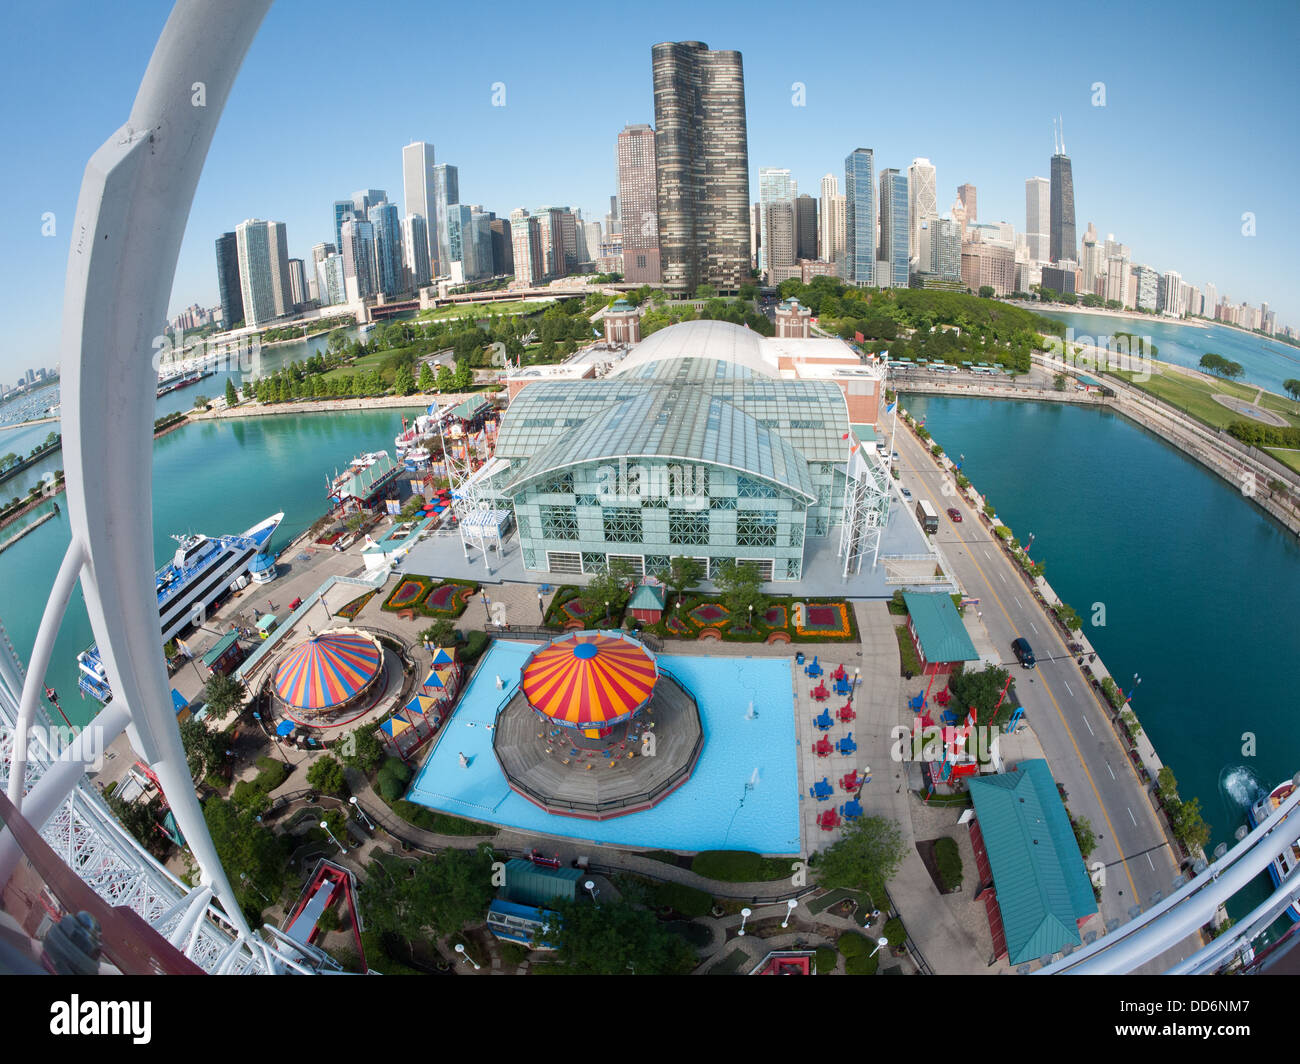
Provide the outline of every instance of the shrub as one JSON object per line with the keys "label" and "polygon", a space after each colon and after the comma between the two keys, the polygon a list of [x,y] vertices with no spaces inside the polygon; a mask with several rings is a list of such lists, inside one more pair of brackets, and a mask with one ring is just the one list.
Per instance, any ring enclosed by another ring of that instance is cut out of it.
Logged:
{"label": "shrub", "polygon": [[498,830],[495,826],[467,820],[431,810],[404,800],[391,802],[393,812],[407,822],[428,831],[450,836],[494,836]]}
{"label": "shrub", "polygon": [[865,936],[858,932],[852,931],[846,931],[839,936],[836,945],[840,953],[847,958],[853,958],[870,952],[872,945]]}
{"label": "shrub", "polygon": [[816,974],[823,975],[833,973],[838,959],[835,950],[825,946],[816,948],[815,967]]}
{"label": "shrub", "polygon": [[517,967],[526,960],[529,952],[526,947],[518,943],[506,942],[501,945],[501,954],[503,963],[509,966]]}
{"label": "shrub", "polygon": [[1107,676],[1102,679],[1100,683],[1101,688],[1112,708],[1119,709],[1124,703],[1124,698],[1113,678]]}
{"label": "shrub", "polygon": [[727,882],[752,882],[778,880],[790,875],[792,862],[788,859],[769,859],[748,851],[734,851],[721,850],[700,852],[692,861],[691,870],[702,877]]}
{"label": "shrub", "polygon": [[999,525],[994,527],[993,532],[998,538],[1004,541],[1008,541],[1012,539],[1012,531],[1007,525]]}
{"label": "shrub", "polygon": [[846,958],[845,971],[847,975],[874,975],[877,971],[879,954],[862,953],[864,954]]}
{"label": "shrub", "polygon": [[269,757],[261,757],[257,762],[260,771],[257,780],[257,785],[264,791],[268,793],[278,787],[287,779],[290,772],[289,766],[281,760]]}
{"label": "shrub", "polygon": [[961,886],[963,875],[959,850],[956,841],[948,837],[942,837],[935,842],[934,855],[939,875],[945,890],[949,892],[956,890]]}
{"label": "shrub", "polygon": [[466,665],[470,665],[480,657],[488,647],[490,640],[485,632],[478,630],[472,630],[467,635],[465,645],[460,654],[461,661]]}
{"label": "shrub", "polygon": [[891,947],[899,947],[903,945],[906,939],[906,934],[904,926],[900,918],[896,917],[889,920],[886,924],[883,930],[883,936],[888,940]]}
{"label": "shrub", "polygon": [[656,906],[669,909],[687,918],[698,918],[708,915],[713,905],[712,897],[704,891],[679,883],[667,882],[656,884],[652,892],[653,901]]}
{"label": "shrub", "polygon": [[311,765],[307,774],[308,783],[321,792],[334,795],[341,795],[346,792],[347,787],[342,764],[330,754],[320,758]]}

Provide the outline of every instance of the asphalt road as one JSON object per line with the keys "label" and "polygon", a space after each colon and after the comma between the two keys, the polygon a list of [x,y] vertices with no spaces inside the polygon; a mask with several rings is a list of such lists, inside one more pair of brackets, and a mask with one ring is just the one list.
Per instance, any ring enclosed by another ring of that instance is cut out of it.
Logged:
{"label": "asphalt road", "polygon": [[[1126,921],[1134,904],[1148,909],[1156,893],[1170,894],[1179,865],[1125,751],[1072,654],[973,508],[958,496],[950,474],[942,473],[906,427],[899,425],[893,447],[899,454],[900,484],[911,489],[915,500],[928,499],[939,514],[939,531],[934,537],[966,594],[979,599],[983,625],[1004,656],[1002,664],[1012,671],[1019,700],[1048,760],[1054,778],[1067,789],[1071,814],[1088,818],[1098,842],[1087,863],[1104,862],[1106,875],[1100,905],[1104,919]],[[1199,937],[1193,936],[1142,969],[1159,973],[1201,947]],[[1027,638],[1037,658],[1037,669],[1022,670],[1010,649],[1016,637]],[[962,514],[962,523],[954,523],[945,512],[952,506]]]}

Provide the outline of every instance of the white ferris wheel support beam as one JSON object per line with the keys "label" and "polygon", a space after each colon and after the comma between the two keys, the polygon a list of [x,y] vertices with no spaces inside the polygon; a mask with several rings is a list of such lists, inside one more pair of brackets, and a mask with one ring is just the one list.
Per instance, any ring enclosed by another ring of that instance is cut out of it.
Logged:
{"label": "white ferris wheel support beam", "polygon": [[164,669],[154,575],[151,471],[157,356],[179,251],[202,166],[237,73],[270,4],[270,0],[178,0],[155,47],[127,122],[96,151],[87,165],[75,216],[65,286],[61,364],[63,368],[63,440],[70,526],[82,560],[82,584],[91,624],[117,704],[127,709],[132,745],[152,767],[201,870],[201,883],[210,889],[241,936],[253,939],[207,831],[186,763]]}

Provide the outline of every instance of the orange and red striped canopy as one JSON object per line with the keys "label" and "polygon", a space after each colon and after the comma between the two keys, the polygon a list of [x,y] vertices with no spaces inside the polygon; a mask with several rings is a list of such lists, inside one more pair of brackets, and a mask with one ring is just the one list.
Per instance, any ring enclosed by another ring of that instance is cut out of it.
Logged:
{"label": "orange and red striped canopy", "polygon": [[535,651],[522,669],[522,689],[530,705],[559,724],[575,728],[608,727],[628,719],[650,699],[657,679],[657,665],[649,651],[639,643],[618,635],[594,632],[584,632],[557,639]]}

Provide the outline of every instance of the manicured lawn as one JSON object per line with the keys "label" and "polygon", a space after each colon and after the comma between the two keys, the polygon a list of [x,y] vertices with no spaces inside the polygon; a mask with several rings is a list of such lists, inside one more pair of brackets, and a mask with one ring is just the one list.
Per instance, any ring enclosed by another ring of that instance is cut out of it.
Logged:
{"label": "manicured lawn", "polygon": [[496,302],[478,302],[453,305],[421,313],[418,320],[423,321],[437,321],[458,319],[468,314],[480,318],[487,318],[495,314],[500,316],[537,313],[554,304],[554,300],[534,302],[504,300]]}
{"label": "manicured lawn", "polygon": [[[1158,372],[1146,381],[1133,380],[1134,373],[1116,373],[1118,377],[1170,403],[1211,427],[1225,428],[1234,421],[1244,419],[1243,415],[1215,401],[1212,396],[1217,393],[1253,402],[1259,391],[1258,386],[1223,380],[1207,381],[1186,376],[1173,370],[1158,371],[1162,368],[1157,366]],[[1300,417],[1296,413],[1296,404],[1293,400],[1265,391],[1258,404],[1265,409],[1276,413],[1293,426],[1300,426]]]}
{"label": "manicured lawn", "polygon": [[1297,472],[1300,472],[1300,450],[1276,448],[1265,448],[1268,454]]}
{"label": "manicured lawn", "polygon": [[914,676],[920,673],[921,669],[910,635],[905,625],[901,625],[894,628],[899,647],[901,663],[901,675],[909,672]]}

